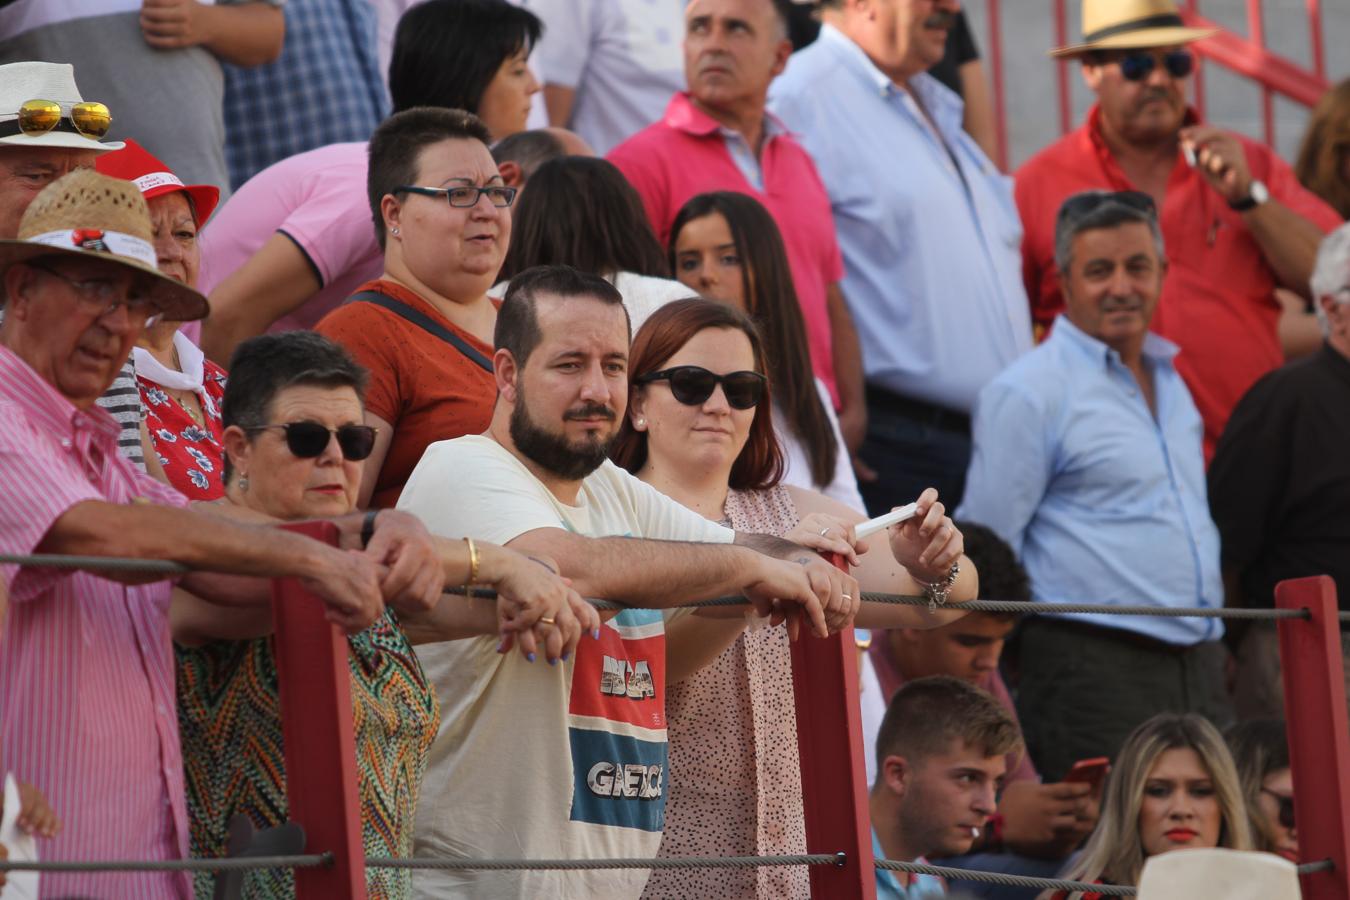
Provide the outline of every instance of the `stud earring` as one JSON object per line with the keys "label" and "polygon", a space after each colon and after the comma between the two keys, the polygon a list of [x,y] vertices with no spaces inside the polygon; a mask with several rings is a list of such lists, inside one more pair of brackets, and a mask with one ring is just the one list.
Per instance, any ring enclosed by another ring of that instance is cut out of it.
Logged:
{"label": "stud earring", "polygon": [[646,421],[644,417],[639,417],[636,421],[635,425],[640,428],[645,427],[646,425]]}
{"label": "stud earring", "polygon": [[391,229],[391,233],[396,236],[400,234],[400,232],[399,228],[395,227]]}

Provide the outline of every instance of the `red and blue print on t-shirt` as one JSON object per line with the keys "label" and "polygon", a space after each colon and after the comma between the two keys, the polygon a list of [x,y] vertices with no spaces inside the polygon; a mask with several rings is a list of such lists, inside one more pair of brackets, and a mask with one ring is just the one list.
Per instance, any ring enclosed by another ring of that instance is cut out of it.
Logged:
{"label": "red and blue print on t-shirt", "polygon": [[664,706],[666,648],[662,613],[654,610],[624,610],[602,628],[599,641],[586,640],[579,644],[574,666],[569,713],[569,735],[574,781],[570,820],[657,832],[664,829],[664,781],[667,765],[667,739]]}

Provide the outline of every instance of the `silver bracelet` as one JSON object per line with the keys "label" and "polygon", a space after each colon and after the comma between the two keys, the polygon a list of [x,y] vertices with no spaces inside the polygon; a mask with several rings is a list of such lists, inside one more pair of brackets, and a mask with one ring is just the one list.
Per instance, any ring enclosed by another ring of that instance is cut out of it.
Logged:
{"label": "silver bracelet", "polygon": [[945,605],[961,571],[959,560],[951,566],[945,578],[937,582],[931,583],[915,578],[922,586],[924,595],[929,601],[928,609],[930,613],[936,612],[938,607]]}

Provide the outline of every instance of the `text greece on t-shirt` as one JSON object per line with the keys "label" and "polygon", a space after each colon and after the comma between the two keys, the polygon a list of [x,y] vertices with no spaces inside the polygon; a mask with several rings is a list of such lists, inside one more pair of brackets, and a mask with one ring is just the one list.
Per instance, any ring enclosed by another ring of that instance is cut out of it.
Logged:
{"label": "text greece on t-shirt", "polygon": [[[422,646],[418,654],[442,701],[442,725],[429,759],[417,820],[416,853],[467,858],[581,858],[654,856],[659,846],[664,818],[666,757],[664,617],[680,613],[630,608],[606,622],[598,641],[584,636],[574,656],[557,667],[526,661],[516,652],[497,654],[495,636]],[[730,542],[735,534],[693,513],[607,462],[584,480],[575,506],[562,503],[505,448],[483,435],[432,444],[407,483],[398,507],[420,516],[433,533],[456,539],[467,535],[501,544],[539,528],[559,528],[590,537],[622,536],[680,541]],[[419,872],[414,884],[418,897],[533,898],[638,897],[647,878],[647,870],[573,872]]]}

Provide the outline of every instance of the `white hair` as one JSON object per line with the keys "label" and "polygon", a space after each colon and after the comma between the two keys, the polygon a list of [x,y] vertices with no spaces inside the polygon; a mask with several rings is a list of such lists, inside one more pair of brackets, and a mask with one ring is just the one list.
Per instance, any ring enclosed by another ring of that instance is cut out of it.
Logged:
{"label": "white hair", "polygon": [[1336,302],[1344,304],[1350,303],[1350,250],[1350,222],[1340,226],[1325,237],[1320,245],[1310,283],[1316,313],[1324,335],[1329,335],[1329,324],[1322,303],[1322,297],[1335,296]]}

